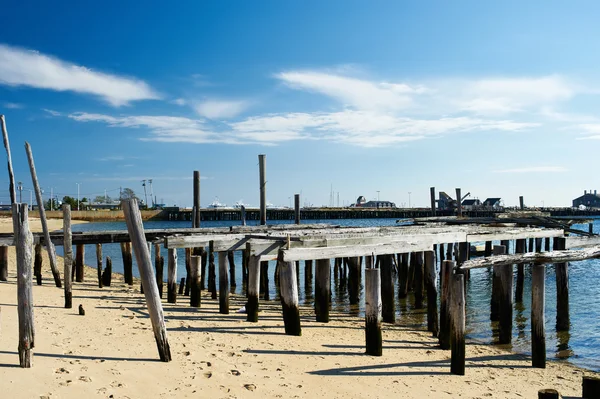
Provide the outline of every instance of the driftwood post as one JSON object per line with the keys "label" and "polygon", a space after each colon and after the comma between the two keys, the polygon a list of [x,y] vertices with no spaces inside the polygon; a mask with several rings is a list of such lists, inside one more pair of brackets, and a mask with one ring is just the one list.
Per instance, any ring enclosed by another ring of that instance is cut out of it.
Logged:
{"label": "driftwood post", "polygon": [[[569,293],[568,270],[568,263],[555,263],[557,298],[556,300],[557,308],[556,325],[557,331],[568,331],[570,326],[569,303]],[[558,237],[554,239],[554,250],[566,250],[566,239],[563,237]]]}
{"label": "driftwood post", "polygon": [[435,251],[424,251],[425,277],[425,283],[427,295],[427,317],[428,331],[432,332],[433,336],[437,338],[439,329],[437,307],[437,295],[435,261]]}
{"label": "driftwood post", "polygon": [[63,216],[63,241],[64,259],[64,290],[65,308],[72,308],[72,269],[73,263],[72,242],[71,219],[71,209],[69,204],[62,204]]}
{"label": "driftwood post", "polygon": [[366,354],[373,356],[382,356],[382,334],[381,330],[382,318],[381,285],[381,280],[380,269],[377,268],[365,269],[365,326]]}
{"label": "driftwood post", "polygon": [[450,331],[451,327],[450,306],[451,289],[453,270],[455,266],[455,262],[446,260],[442,262],[441,271],[441,282],[440,315],[440,322],[439,341],[441,349],[450,349]]}
{"label": "driftwood post", "polygon": [[[36,278],[37,285],[42,285],[42,268],[43,264],[42,251],[42,245],[38,243],[39,244],[35,244],[34,268],[34,275]],[[0,256],[1,258],[1,253]]]}
{"label": "driftwood post", "polygon": [[284,323],[285,331],[287,335],[301,336],[301,329],[298,302],[298,292],[295,268],[296,268],[295,262],[287,262],[283,261],[283,251],[280,251],[278,255],[278,262],[280,270],[280,280],[281,300]]}
{"label": "driftwood post", "polygon": [[167,362],[171,360],[171,355],[170,351],[162,306],[158,293],[154,274],[152,268],[150,256],[146,242],[141,216],[138,205],[137,200],[132,199],[122,202],[122,206],[130,238],[134,248],[140,276],[144,287],[144,293],[148,310],[152,324],[160,358],[163,361]]}
{"label": "driftwood post", "polygon": [[168,248],[168,264],[167,297],[167,303],[176,303],[177,295],[177,248]]}
{"label": "driftwood post", "polygon": [[200,307],[201,303],[200,277],[201,257],[192,255],[190,258],[190,306],[195,307]]}
{"label": "driftwood post", "polygon": [[452,280],[451,309],[451,373],[458,375],[465,375],[465,299],[464,274],[454,274]]}
{"label": "driftwood post", "polygon": [[76,247],[76,251],[75,274],[76,276],[75,281],[78,282],[83,282],[84,280],[84,268],[85,250],[85,246],[82,244],[77,244]]}
{"label": "driftwood post", "polygon": [[229,314],[229,287],[227,253],[225,252],[218,252],[219,276],[219,312],[222,314]]}
{"label": "driftwood post", "polygon": [[382,321],[388,323],[395,323],[395,303],[393,279],[393,264],[392,255],[381,255],[377,257],[380,262],[381,294],[382,306]]}
{"label": "driftwood post", "polygon": [[0,246],[0,281],[7,281],[8,277],[8,246]]}
{"label": "driftwood post", "polygon": [[330,259],[321,259],[316,261],[315,272],[316,281],[315,282],[315,304],[316,322],[329,322],[329,311],[331,292],[331,276]]}
{"label": "driftwood post", "polygon": [[17,265],[17,284],[18,306],[19,334],[19,343],[18,347],[20,363],[21,368],[31,368],[32,352],[34,346],[35,334],[33,314],[32,281],[33,258],[32,254],[33,244],[33,237],[29,229],[28,220],[28,211],[27,204],[20,204],[14,203],[12,206],[14,234],[16,251]]}
{"label": "driftwood post", "polygon": [[97,271],[99,288],[103,288],[102,279],[102,267],[103,259],[102,248],[102,244],[98,243],[96,246],[97,269]]}
{"label": "driftwood post", "polygon": [[531,333],[532,355],[532,366],[538,368],[545,368],[546,364],[545,319],[545,265],[532,265],[532,293],[531,316]]}
{"label": "driftwood post", "polygon": [[16,203],[16,190],[15,186],[13,169],[12,164],[10,147],[7,129],[4,115],[0,115],[0,123],[2,130],[4,146],[6,150],[7,154],[7,160],[9,179],[9,191],[11,200],[11,204]]}
{"label": "driftwood post", "polygon": [[258,322],[259,287],[260,283],[260,266],[259,257],[251,254],[248,258],[248,276],[247,299],[246,312],[247,310],[247,322]]}
{"label": "driftwood post", "polygon": [[27,141],[25,144],[33,184],[39,211],[44,237],[45,244],[47,249],[50,265],[56,286],[61,289],[61,283],[60,274],[57,265],[56,255],[54,246],[51,241],[46,219],[45,211],[37,176],[31,148]]}

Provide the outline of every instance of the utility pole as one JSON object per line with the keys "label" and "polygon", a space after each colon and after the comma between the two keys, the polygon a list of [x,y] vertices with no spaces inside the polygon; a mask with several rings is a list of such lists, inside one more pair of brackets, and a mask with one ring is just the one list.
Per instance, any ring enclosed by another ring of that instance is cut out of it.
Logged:
{"label": "utility pole", "polygon": [[148,181],[150,185],[150,196],[152,203],[152,208],[154,208],[155,204],[154,196],[153,191],[152,184],[153,180],[151,179],[148,180]]}
{"label": "utility pole", "polygon": [[146,209],[147,207],[147,203],[148,205],[147,199],[146,182],[146,180],[142,180],[141,183],[142,181],[142,186],[144,187],[145,203]]}

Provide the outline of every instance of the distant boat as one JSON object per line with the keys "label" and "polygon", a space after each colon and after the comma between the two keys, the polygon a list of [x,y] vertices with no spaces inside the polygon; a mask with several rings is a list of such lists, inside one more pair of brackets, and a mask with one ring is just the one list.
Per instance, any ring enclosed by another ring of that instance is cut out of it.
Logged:
{"label": "distant boat", "polygon": [[215,199],[211,204],[206,207],[209,209],[223,209],[228,208],[226,204],[224,204],[220,203],[218,197],[215,197]]}
{"label": "distant boat", "polygon": [[244,205],[243,200],[240,200],[236,202],[234,206],[235,209],[240,209],[242,206],[246,208],[250,208],[250,206],[249,204],[245,204]]}

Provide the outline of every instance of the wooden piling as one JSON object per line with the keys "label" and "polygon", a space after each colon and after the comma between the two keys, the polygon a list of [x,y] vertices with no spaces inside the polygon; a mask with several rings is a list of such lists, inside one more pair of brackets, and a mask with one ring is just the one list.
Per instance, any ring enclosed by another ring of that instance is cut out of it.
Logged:
{"label": "wooden piling", "polygon": [[75,282],[84,282],[84,274],[85,252],[85,246],[82,244],[76,244],[76,250],[75,273]]}
{"label": "wooden piling", "polygon": [[102,276],[102,282],[103,286],[109,287],[111,286],[112,272],[112,261],[111,259],[108,255],[106,258],[106,266]]}
{"label": "wooden piling", "polygon": [[538,399],[560,399],[561,397],[558,391],[554,389],[542,389],[538,391]]}
{"label": "wooden piling", "polygon": [[[188,296],[190,295],[190,290],[191,284],[190,286],[191,278],[191,271],[190,267],[192,252],[192,248],[185,248],[185,259],[186,275],[185,282],[184,291],[183,295]],[[202,285],[202,281],[203,277],[201,277],[201,287],[203,287]]]}
{"label": "wooden piling", "polygon": [[65,303],[64,307],[69,309],[72,308],[72,269],[73,263],[72,242],[71,219],[71,208],[69,204],[62,204],[63,218],[63,248],[64,254],[63,258],[64,264],[64,297]]}
{"label": "wooden piling", "polygon": [[[518,264],[517,267],[516,288],[515,293],[515,301],[518,303],[522,303],[523,299],[524,283],[524,276],[525,278],[524,269],[524,264]],[[526,239],[517,239],[515,245],[515,253],[517,254],[526,253]]]}
{"label": "wooden piling", "polygon": [[184,295],[184,292],[186,284],[186,278],[181,278],[180,284],[178,290],[178,295]]}
{"label": "wooden piling", "polygon": [[33,312],[32,281],[33,257],[32,251],[33,245],[33,236],[30,231],[28,221],[28,209],[27,204],[22,204],[14,203],[12,206],[12,212],[17,265],[17,296],[18,302],[17,306],[19,325],[19,343],[18,348],[20,364],[21,368],[30,368],[32,359],[32,349],[34,348],[35,334]]}
{"label": "wooden piling", "polygon": [[423,308],[423,292],[424,270],[424,266],[423,251],[414,253],[415,258],[413,287],[414,293],[415,303],[414,305],[415,309],[419,309]]}
{"label": "wooden piling", "polygon": [[241,224],[242,226],[246,226],[246,209],[244,205],[241,205],[240,209],[241,215]]}
{"label": "wooden piling", "polygon": [[218,252],[219,274],[219,312],[222,314],[229,314],[229,286],[227,256],[227,252]]}
{"label": "wooden piling", "polygon": [[408,279],[409,257],[409,253],[403,253],[398,255],[398,262],[397,260],[398,266],[398,299],[407,298],[408,288]]}
{"label": "wooden piling", "polygon": [[[38,243],[39,244],[35,244],[34,267],[34,275],[36,278],[36,282],[38,286],[42,285],[42,268],[43,264],[42,251],[42,245]],[[0,257],[1,259],[1,255],[0,253]]]}
{"label": "wooden piling", "polygon": [[297,282],[295,270],[296,266],[294,262],[283,262],[283,251],[279,251],[278,258],[278,262],[280,270],[280,279],[281,301],[285,331],[286,335],[301,336],[301,329],[298,302],[298,290],[296,282]]}
{"label": "wooden piling", "polygon": [[360,265],[360,257],[348,257],[348,288],[349,304],[354,305],[359,303],[360,287],[360,272],[361,274]]}
{"label": "wooden piling", "polygon": [[522,210],[524,210],[524,200],[523,196],[519,196],[519,202],[521,211]]}
{"label": "wooden piling", "polygon": [[531,316],[531,334],[532,356],[532,366],[538,368],[545,368],[546,364],[546,359],[545,322],[545,265],[534,265],[532,267],[532,293]]}
{"label": "wooden piling", "polygon": [[295,224],[300,224],[300,196],[299,194],[295,194],[294,197],[294,206]]}
{"label": "wooden piling", "polygon": [[451,373],[457,375],[465,375],[465,298],[464,275],[460,274],[454,274],[452,278],[451,299],[451,350]]}
{"label": "wooden piling", "polygon": [[439,325],[437,309],[437,298],[436,275],[435,251],[426,251],[424,254],[425,284],[427,295],[427,327],[434,337],[438,337]]}
{"label": "wooden piling", "polygon": [[51,241],[49,230],[47,224],[45,210],[38,181],[31,148],[28,142],[25,142],[25,146],[28,158],[28,160],[38,207],[40,219],[44,236],[45,245],[47,249],[51,270],[54,278],[55,284],[58,288],[61,288],[61,283],[60,274],[57,265],[57,260],[54,246]]}
{"label": "wooden piling", "polygon": [[176,303],[177,299],[177,248],[168,248],[168,261],[167,284],[167,303]]}
{"label": "wooden piling", "polygon": [[492,247],[493,242],[491,241],[486,241],[485,244],[484,256],[487,257],[491,256],[492,255],[493,245]]}
{"label": "wooden piling", "polygon": [[457,211],[457,215],[458,217],[462,217],[462,205],[461,188],[456,188],[456,199]]}
{"label": "wooden piling", "polygon": [[148,312],[151,320],[159,354],[161,360],[167,362],[171,360],[171,355],[170,351],[162,306],[158,293],[154,274],[152,272],[152,267],[149,253],[144,233],[140,211],[138,205],[137,200],[132,199],[122,202],[122,207],[132,245],[135,251],[136,258],[140,276],[143,283]]}
{"label": "wooden piling", "polygon": [[535,252],[542,252],[543,242],[543,238],[535,238]]}
{"label": "wooden piling", "polygon": [[190,307],[200,307],[201,305],[200,275],[201,257],[193,255],[190,258]]}
{"label": "wooden piling", "polygon": [[[260,261],[260,291],[263,296],[264,300],[270,300],[269,283],[269,271],[268,273],[269,265],[269,261]],[[279,276],[279,274],[276,275]]]}
{"label": "wooden piling", "polygon": [[193,210],[194,210],[192,222],[192,228],[200,228],[201,218],[200,211],[201,207],[200,202],[200,171],[193,171]]}
{"label": "wooden piling", "polygon": [[435,193],[435,187],[430,187],[430,201],[431,211],[431,215],[434,216],[436,215],[436,206]]}
{"label": "wooden piling", "polygon": [[305,292],[309,293],[312,292],[313,270],[313,261],[311,260],[305,260],[304,263],[304,280]]}
{"label": "wooden piling", "polygon": [[95,244],[97,263],[97,268],[98,286],[99,288],[103,288],[102,279],[102,269],[103,261],[102,244],[96,243],[98,244]]}
{"label": "wooden piling", "polygon": [[215,256],[214,251],[214,242],[210,240],[209,244],[208,267],[208,290],[211,294],[211,299],[217,299],[216,276]]}
{"label": "wooden piling", "polygon": [[315,270],[315,275],[316,279],[315,284],[315,307],[316,321],[327,323],[329,322],[329,313],[331,293],[331,276],[330,259],[322,259],[316,261]]}
{"label": "wooden piling", "polygon": [[[493,266],[492,285],[492,289],[490,305],[490,321],[499,321],[500,315],[501,288],[502,284],[501,279],[502,266]],[[497,245],[499,246],[494,246],[493,251],[493,255],[502,255],[506,253],[506,247],[501,245]]]}
{"label": "wooden piling", "polygon": [[228,251],[227,254],[227,259],[229,266],[229,275],[230,287],[233,288],[237,287],[236,280],[236,274],[235,265],[234,252],[232,251]]}
{"label": "wooden piling", "polygon": [[[556,300],[557,308],[556,325],[557,331],[568,331],[570,327],[569,291],[568,270],[569,263],[555,263],[556,283],[557,296]],[[566,239],[563,237],[556,237],[554,240],[554,250],[566,250]]]}
{"label": "wooden piling", "polygon": [[506,344],[511,343],[512,339],[513,307],[513,265],[508,265],[506,266],[501,266],[498,271],[499,273],[499,280],[500,284],[498,297],[499,301],[499,344]]}
{"label": "wooden piling", "polygon": [[259,178],[260,200],[260,225],[266,225],[266,155],[260,153],[259,158]]}
{"label": "wooden piling", "polygon": [[164,276],[164,258],[161,254],[160,249],[160,244],[155,244],[154,248],[155,250],[155,269],[156,275],[157,287],[159,294],[159,296],[162,300],[163,296]]}
{"label": "wooden piling", "polygon": [[382,311],[381,288],[381,278],[380,269],[375,268],[365,270],[365,326],[366,354],[373,356],[382,356]]}
{"label": "wooden piling", "polygon": [[0,281],[7,281],[8,279],[8,246],[0,246]]}
{"label": "wooden piling", "polygon": [[259,257],[250,254],[248,260],[248,276],[247,299],[246,309],[247,313],[247,322],[258,322],[259,291],[260,281],[260,266]]}
{"label": "wooden piling", "polygon": [[378,261],[380,265],[381,290],[382,312],[382,321],[388,323],[395,323],[395,303],[393,277],[393,255],[378,255]]}
{"label": "wooden piling", "polygon": [[124,273],[124,279],[125,283],[129,285],[133,285],[133,263],[131,243],[129,242],[120,243],[121,250],[123,263]]}
{"label": "wooden piling", "polygon": [[439,341],[441,349],[450,349],[450,332],[451,328],[450,305],[451,289],[453,270],[455,266],[455,262],[447,260],[442,262],[441,269],[440,292],[441,292],[440,305],[440,318]]}
{"label": "wooden piling", "polygon": [[600,399],[600,378],[591,376],[583,376],[582,383],[582,399]]}

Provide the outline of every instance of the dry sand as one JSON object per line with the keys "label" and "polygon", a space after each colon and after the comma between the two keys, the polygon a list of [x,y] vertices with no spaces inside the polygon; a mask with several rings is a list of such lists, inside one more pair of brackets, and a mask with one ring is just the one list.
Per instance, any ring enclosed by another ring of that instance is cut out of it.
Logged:
{"label": "dry sand", "polygon": [[[99,289],[96,283],[96,270],[86,268],[86,282],[74,284],[73,309],[63,309],[63,291],[54,287],[46,257],[44,261],[44,286],[33,286],[36,334],[32,369],[19,369],[14,247],[10,249],[9,282],[0,282],[0,305],[2,309],[0,340],[0,378],[3,398],[80,398],[84,397],[117,398],[209,397],[214,398],[310,398],[322,396],[332,398],[376,398],[381,397],[428,398],[534,398],[541,388],[554,388],[567,397],[580,396],[582,375],[591,373],[563,363],[549,362],[546,369],[531,369],[529,358],[485,345],[467,344],[467,367],[465,376],[449,375],[449,352],[438,349],[436,340],[427,333],[402,324],[401,316],[395,326],[384,325],[384,345],[382,358],[364,355],[364,320],[343,314],[333,314],[329,324],[315,323],[312,309],[302,308],[302,337],[285,336],[280,308],[277,301],[262,303],[258,323],[246,323],[244,314],[219,315],[217,301],[203,295],[201,309],[189,308],[186,297],[179,297],[176,306],[163,301],[173,362],[160,363],[143,295],[139,294],[139,282],[132,287],[124,285],[122,276],[114,274],[112,287]],[[243,298],[232,298],[231,310],[243,306]],[[86,316],[78,316],[79,303],[85,308]]]}

